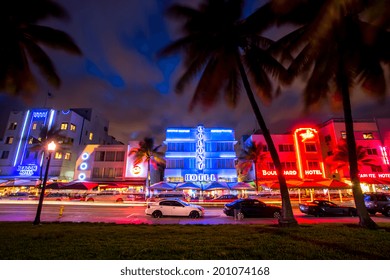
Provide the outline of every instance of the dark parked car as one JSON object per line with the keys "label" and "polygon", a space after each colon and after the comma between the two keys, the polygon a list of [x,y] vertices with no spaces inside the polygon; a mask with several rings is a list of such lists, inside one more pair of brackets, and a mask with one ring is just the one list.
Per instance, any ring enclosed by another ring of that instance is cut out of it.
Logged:
{"label": "dark parked car", "polygon": [[375,214],[379,212],[386,216],[390,216],[390,194],[382,193],[365,193],[364,196],[365,205],[367,209],[370,214]]}
{"label": "dark parked car", "polygon": [[327,200],[315,200],[313,201],[299,204],[299,208],[301,212],[308,215],[312,215],[320,217],[321,216],[357,216],[357,211],[355,207],[340,206],[334,203]]}
{"label": "dark parked car", "polygon": [[229,194],[225,194],[227,195],[222,195],[213,199],[209,200],[212,202],[231,202],[238,199],[237,195]]}
{"label": "dark parked car", "polygon": [[239,214],[241,218],[246,217],[268,217],[279,218],[281,215],[281,207],[278,206],[268,205],[261,201],[254,199],[239,199],[225,205],[223,211],[227,216],[234,216],[235,212]]}

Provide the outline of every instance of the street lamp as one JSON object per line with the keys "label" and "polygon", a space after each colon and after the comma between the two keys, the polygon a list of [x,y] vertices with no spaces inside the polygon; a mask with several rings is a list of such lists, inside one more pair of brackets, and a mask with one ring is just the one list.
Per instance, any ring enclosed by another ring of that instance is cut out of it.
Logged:
{"label": "street lamp", "polygon": [[40,196],[35,219],[33,223],[33,225],[37,225],[40,224],[40,218],[43,202],[46,185],[48,176],[49,167],[52,154],[55,150],[56,148],[56,144],[52,140],[48,145],[48,149],[47,147],[48,153],[48,159],[45,172],[44,179],[42,185]]}

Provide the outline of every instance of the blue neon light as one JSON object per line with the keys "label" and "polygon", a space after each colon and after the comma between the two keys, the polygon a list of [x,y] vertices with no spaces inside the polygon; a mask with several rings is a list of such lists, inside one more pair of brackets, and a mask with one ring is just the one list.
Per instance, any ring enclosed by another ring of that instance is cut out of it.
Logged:
{"label": "blue neon light", "polygon": [[48,126],[48,129],[50,129],[53,123],[54,117],[55,110],[54,112],[54,110],[50,110],[50,114]]}
{"label": "blue neon light", "polygon": [[169,158],[194,158],[197,156],[193,155],[167,155],[164,157]]}
{"label": "blue neon light", "polygon": [[188,129],[167,129],[167,132],[173,132],[184,133],[188,133],[191,131]]}
{"label": "blue neon light", "polygon": [[228,129],[211,129],[211,133],[232,133],[232,130]]}
{"label": "blue neon light", "polygon": [[13,166],[16,166],[16,164],[20,150],[20,149],[22,142],[23,137],[25,130],[29,114],[30,114],[30,110],[28,110],[25,118],[21,134],[18,146],[17,151],[14,162]]}

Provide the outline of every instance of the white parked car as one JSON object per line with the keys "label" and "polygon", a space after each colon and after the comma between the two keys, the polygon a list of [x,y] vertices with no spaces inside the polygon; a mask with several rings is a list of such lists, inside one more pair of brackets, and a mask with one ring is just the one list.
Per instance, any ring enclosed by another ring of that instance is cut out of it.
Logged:
{"label": "white parked car", "polygon": [[157,202],[148,203],[145,213],[155,218],[159,218],[165,216],[187,216],[191,218],[198,218],[204,216],[204,208],[198,205],[190,204],[183,201],[179,199],[165,199]]}
{"label": "white parked car", "polygon": [[102,191],[102,192],[90,194],[86,196],[85,201],[90,202],[113,202],[122,203],[128,197],[124,194],[119,193],[121,192],[115,191]]}

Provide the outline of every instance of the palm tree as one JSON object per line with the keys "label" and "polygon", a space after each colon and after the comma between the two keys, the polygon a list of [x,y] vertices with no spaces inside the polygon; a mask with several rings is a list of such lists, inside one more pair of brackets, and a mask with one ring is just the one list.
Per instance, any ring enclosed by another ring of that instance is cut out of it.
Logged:
{"label": "palm tree", "polygon": [[[328,156],[326,160],[333,170],[339,170],[345,168],[349,168],[348,147],[347,143],[348,142],[343,139],[342,139],[337,146],[333,154],[334,155]],[[374,163],[376,163],[373,159],[369,157],[367,153],[367,149],[364,147],[359,145],[356,147],[358,166],[359,170],[362,166],[378,166]]]}
{"label": "palm tree", "polygon": [[258,179],[257,174],[259,165],[263,164],[268,157],[269,157],[269,153],[264,151],[264,145],[261,143],[257,143],[252,141],[247,145],[245,145],[242,149],[240,154],[238,157],[238,162],[239,160],[238,166],[242,171],[243,174],[248,174],[248,173],[254,164],[255,176],[255,180],[256,190],[258,190]]}
{"label": "palm tree", "polygon": [[2,35],[0,39],[0,90],[12,95],[18,95],[23,94],[22,97],[27,100],[35,93],[38,86],[36,79],[31,68],[31,64],[35,65],[45,80],[51,85],[55,87],[60,87],[60,79],[54,66],[50,58],[41,46],[62,50],[72,54],[80,55],[81,51],[69,35],[62,31],[38,24],[38,22],[52,17],[61,19],[65,19],[67,15],[64,9],[57,3],[52,0],[7,0],[2,2],[0,10],[0,30]]}
{"label": "palm tree", "polygon": [[[343,109],[346,129],[346,139],[348,147],[348,154],[353,193],[360,220],[359,224],[363,227],[374,229],[378,227],[369,216],[364,203],[363,196],[358,175],[358,162],[354,132],[350,93],[353,85],[357,85],[370,94],[381,99],[385,96],[386,84],[382,62],[388,63],[390,59],[389,53],[390,41],[390,36],[388,32],[361,19],[361,15],[367,8],[366,1],[357,0],[323,1],[311,0],[313,1],[290,1],[292,6],[284,5],[280,16],[278,20],[301,24],[297,29],[279,40],[276,45],[284,50],[289,49],[295,56],[289,68],[291,76],[305,75],[309,76],[304,93],[305,107],[309,108],[318,105],[330,95],[333,103],[341,104]],[[280,0],[273,0],[273,4],[276,9],[276,13],[280,12]]]}
{"label": "palm tree", "polygon": [[[184,57],[183,61],[186,68],[176,84],[176,92],[181,93],[188,84],[195,78],[200,78],[190,105],[190,110],[198,103],[207,108],[216,104],[222,91],[227,102],[230,106],[235,107],[243,85],[257,120],[262,131],[273,161],[278,172],[278,176],[282,198],[282,214],[278,224],[285,226],[296,226],[297,222],[293,214],[285,177],[284,177],[279,157],[270,133],[256,101],[254,91],[264,102],[268,102],[272,99],[274,90],[269,75],[282,79],[285,73],[283,66],[266,51],[273,41],[254,32],[257,28],[257,22],[241,19],[244,1],[236,0],[203,0],[197,9],[177,4],[172,5],[168,10],[168,15],[184,21],[183,30],[183,37],[170,44],[160,52],[160,56],[164,56],[177,53],[183,53]],[[252,82],[253,90],[250,81]]]}
{"label": "palm tree", "polygon": [[134,166],[135,166],[143,162],[147,162],[147,168],[148,166],[147,175],[147,181],[146,190],[148,194],[149,192],[150,182],[150,178],[151,164],[155,170],[165,165],[164,153],[158,151],[162,145],[154,146],[154,139],[146,137],[143,139],[144,140],[139,142],[139,147],[135,147],[130,150],[129,155],[134,157]]}
{"label": "palm tree", "polygon": [[[54,127],[48,128],[48,126],[43,126],[41,129],[37,138],[27,139],[31,145],[29,148],[30,151],[39,153],[41,161],[45,158],[45,154],[47,150],[48,144],[53,141],[58,144],[59,143],[63,145],[57,145],[57,151],[66,150],[65,146],[64,148],[64,144],[66,137],[61,134],[61,130]],[[39,179],[42,185],[42,180],[43,162],[41,162],[40,167],[40,177]]]}

